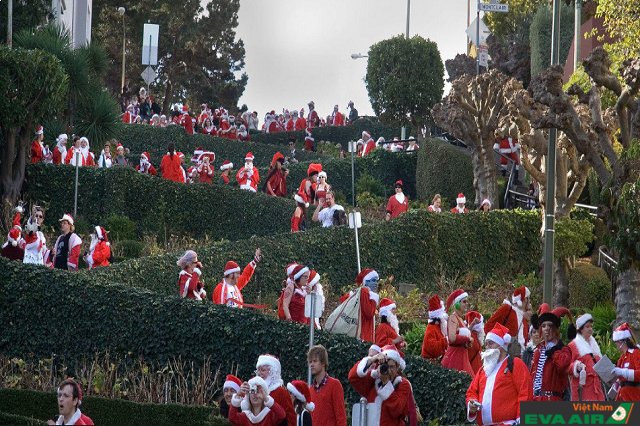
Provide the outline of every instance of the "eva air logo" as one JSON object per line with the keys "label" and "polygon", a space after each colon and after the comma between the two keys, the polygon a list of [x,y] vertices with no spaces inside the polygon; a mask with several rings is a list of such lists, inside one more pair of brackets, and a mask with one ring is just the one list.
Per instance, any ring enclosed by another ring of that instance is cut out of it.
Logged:
{"label": "eva air logo", "polygon": [[621,403],[619,407],[616,410],[606,422],[606,424],[627,424],[630,415],[634,404],[632,403]]}

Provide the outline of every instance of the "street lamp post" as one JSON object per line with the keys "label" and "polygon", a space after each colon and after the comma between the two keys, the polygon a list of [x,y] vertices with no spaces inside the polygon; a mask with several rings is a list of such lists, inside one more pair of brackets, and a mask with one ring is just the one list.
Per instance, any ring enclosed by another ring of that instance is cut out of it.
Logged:
{"label": "street lamp post", "polygon": [[126,39],[125,15],[126,9],[123,7],[119,7],[118,10],[119,15],[122,16],[123,28],[123,34],[122,57],[122,65],[121,86],[121,90],[124,94],[125,78],[125,61]]}
{"label": "street lamp post", "polygon": [[12,29],[13,7],[13,0],[8,0],[8,13],[7,18],[8,16],[7,25],[7,45],[11,50],[12,46]]}

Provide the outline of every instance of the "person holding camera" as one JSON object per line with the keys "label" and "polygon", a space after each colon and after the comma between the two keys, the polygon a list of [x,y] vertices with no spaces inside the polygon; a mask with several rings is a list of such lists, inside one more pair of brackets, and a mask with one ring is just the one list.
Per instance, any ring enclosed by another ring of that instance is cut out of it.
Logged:
{"label": "person holding camera", "polygon": [[241,189],[248,190],[253,192],[257,192],[257,186],[260,179],[258,170],[253,164],[254,158],[253,154],[249,152],[245,158],[245,165],[238,172],[236,176],[237,181]]}
{"label": "person holding camera", "polygon": [[266,382],[260,377],[256,376],[241,385],[238,393],[233,396],[231,400],[232,406],[236,408],[241,408],[241,413],[233,409],[229,410],[229,419],[234,426],[277,426],[286,418],[286,414],[283,408],[269,395]]}
{"label": "person holding camera", "polygon": [[213,292],[212,299],[213,303],[234,307],[242,308],[243,302],[241,291],[248,283],[251,278],[260,259],[260,248],[257,248],[253,260],[248,264],[240,275],[240,269],[237,263],[233,261],[228,261],[225,268],[223,281],[218,284]]}
{"label": "person holding camera", "polygon": [[93,421],[87,416],[83,414],[79,408],[82,402],[82,394],[80,386],[75,380],[70,378],[59,384],[57,395],[59,414],[54,419],[47,422],[50,425],[94,425]]}
{"label": "person holding camera", "polygon": [[[281,422],[278,426],[296,426],[296,420],[297,416],[289,393],[285,387],[281,375],[281,365],[279,359],[273,355],[265,354],[259,356],[256,366],[257,376],[264,380],[266,387],[264,388],[268,395],[274,399],[277,404],[283,408],[286,414],[286,419]],[[246,393],[247,388],[244,384],[240,391]]]}
{"label": "person holding camera", "polygon": [[322,227],[330,227],[334,225],[334,213],[337,211],[344,211],[344,207],[340,205],[335,203],[335,199],[333,191],[327,191],[326,195],[326,199],[325,203],[317,208],[314,212],[312,220],[315,222],[322,222]]}
{"label": "person holding camera", "polygon": [[269,195],[281,197],[286,197],[287,193],[287,186],[286,179],[290,171],[283,167],[283,165],[285,160],[283,155],[279,152],[276,152],[272,159],[269,173],[262,189],[265,192]]}
{"label": "person holding camera", "polygon": [[370,403],[380,404],[380,426],[405,426],[405,418],[410,414],[410,405],[409,401],[412,397],[411,385],[407,379],[401,376],[402,371],[406,368],[406,363],[394,346],[384,346],[382,352],[372,357],[367,356],[353,366],[348,375],[348,379],[353,388]]}
{"label": "person holding camera", "polygon": [[211,164],[215,159],[215,153],[206,151],[208,152],[204,152],[200,158],[202,162],[198,166],[196,170],[199,176],[199,183],[205,183],[212,184],[212,180],[214,175],[214,169]]}
{"label": "person holding camera", "polygon": [[200,281],[202,264],[198,261],[196,252],[192,250],[187,250],[177,262],[177,265],[183,269],[180,273],[178,282],[180,294],[182,298],[201,300],[206,299],[206,292],[204,288],[204,283]]}

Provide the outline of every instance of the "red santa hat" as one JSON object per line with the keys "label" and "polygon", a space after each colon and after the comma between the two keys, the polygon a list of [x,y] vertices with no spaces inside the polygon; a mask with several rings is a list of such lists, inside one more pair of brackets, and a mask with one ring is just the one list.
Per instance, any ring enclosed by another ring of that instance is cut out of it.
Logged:
{"label": "red santa hat", "polygon": [[301,108],[300,111],[300,113],[304,113],[305,112],[304,108]]}
{"label": "red santa hat", "polygon": [[98,239],[101,240],[102,240],[108,243],[107,231],[101,226],[95,226],[95,233]]}
{"label": "red santa hat", "polygon": [[310,389],[306,382],[300,380],[296,380],[287,384],[287,388],[291,394],[293,394],[296,399],[306,404],[305,407],[308,411],[313,411],[315,407],[314,403],[311,400]]}
{"label": "red santa hat", "polygon": [[503,325],[499,323],[496,323],[492,330],[485,336],[485,341],[490,340],[502,347],[506,351],[508,346],[511,342],[511,337],[508,329]]}
{"label": "red santa hat", "polygon": [[123,145],[120,143],[118,143],[116,149],[120,149],[120,148],[124,149]]}
{"label": "red santa hat", "polygon": [[456,200],[457,204],[464,204],[466,203],[466,199],[463,193],[459,193],[457,198]]}
{"label": "red santa hat", "polygon": [[387,359],[394,360],[398,365],[401,370],[403,370],[406,368],[406,364],[401,354],[394,345],[387,345],[382,348],[382,354],[386,355]]}
{"label": "red santa hat", "polygon": [[188,108],[187,104],[184,104],[182,108],[183,113],[188,113]]}
{"label": "red santa hat", "polygon": [[480,320],[480,323],[484,322],[484,318],[483,317],[479,312],[475,311],[470,311],[466,313],[465,318],[466,321],[469,326],[476,318]]}
{"label": "red santa hat", "polygon": [[529,298],[531,294],[530,290],[525,286],[521,286],[514,291],[512,295],[512,303],[517,306],[522,307],[523,306],[523,302],[525,298]]}
{"label": "red santa hat", "polygon": [[379,280],[379,277],[378,272],[372,269],[363,269],[358,275],[356,278],[356,284],[360,287],[363,283],[373,279]]}
{"label": "red santa hat", "polygon": [[369,140],[371,138],[371,134],[367,131],[363,131],[362,134],[362,136],[363,140],[365,136],[368,136]]}
{"label": "red santa hat", "polygon": [[128,104],[126,109],[129,110],[133,110],[134,107],[132,103],[131,103],[129,104]]}
{"label": "red santa hat", "polygon": [[13,247],[17,246],[20,239],[20,235],[22,230],[20,222],[21,208],[16,214],[13,221],[12,225],[12,229],[10,231],[8,235],[8,242],[10,242]]}
{"label": "red santa hat", "polygon": [[433,295],[429,300],[429,310],[428,314],[430,319],[438,319],[442,318],[445,314],[444,306],[441,300],[438,295]]}
{"label": "red santa hat", "polygon": [[292,276],[294,280],[297,280],[302,277],[305,273],[310,272],[309,268],[303,265],[297,265],[294,269]]}
{"label": "red santa hat", "polygon": [[320,280],[320,276],[315,270],[311,270],[310,273],[308,281],[308,284],[312,287],[316,285],[319,281]]}
{"label": "red santa hat", "polygon": [[394,142],[399,141],[399,136],[398,138],[397,136],[393,138],[393,140]]}
{"label": "red santa hat", "polygon": [[613,338],[614,342],[627,339],[633,339],[633,336],[631,328],[628,323],[627,324],[626,322],[617,327],[613,333]]}
{"label": "red santa hat", "polygon": [[275,161],[282,160],[284,163],[284,157],[282,153],[278,152],[277,152],[273,155],[272,159],[271,164],[272,167],[277,162]]}
{"label": "red santa hat", "polygon": [[386,298],[382,298],[380,301],[379,315],[382,317],[382,316],[386,316],[390,313],[391,313],[393,309],[397,307],[393,300]]}
{"label": "red santa hat", "polygon": [[593,317],[589,313],[585,313],[585,314],[579,316],[576,320],[576,326],[577,330],[579,330],[583,328],[585,324],[589,321],[594,321]]}
{"label": "red santa hat", "polygon": [[568,334],[572,334],[575,329],[573,322],[572,316],[568,309],[563,307],[558,307],[550,311],[548,304],[544,303],[540,307],[537,315],[532,315],[531,322],[533,326],[537,329],[545,322],[551,322],[556,328],[560,328],[561,324],[561,317],[566,315],[569,319],[570,323]]}
{"label": "red santa hat", "polygon": [[372,344],[369,349],[369,351],[374,350],[378,353],[380,353],[382,351],[381,347],[375,344]]}
{"label": "red santa hat", "polygon": [[148,152],[143,152],[141,155],[142,158],[147,161],[150,161],[150,156]]}
{"label": "red santa hat", "polygon": [[314,108],[315,106],[315,105],[314,101],[310,101],[308,104],[308,105],[310,108]]}
{"label": "red santa hat", "polygon": [[232,261],[228,261],[225,266],[224,275],[225,277],[231,274],[236,272],[240,272],[240,268],[236,262]]}
{"label": "red santa hat", "polygon": [[222,171],[229,169],[232,169],[234,164],[227,160],[225,160],[223,164],[220,168],[221,172]]}
{"label": "red santa hat", "polygon": [[203,103],[202,105],[201,103],[201,109],[203,109],[207,108],[207,104]]}
{"label": "red santa hat", "polygon": [[483,207],[486,203],[491,209],[491,203],[489,199],[488,198],[484,198],[486,199],[483,199],[480,207]]}
{"label": "red santa hat", "polygon": [[296,267],[300,265],[296,263],[292,263],[288,265],[287,265],[286,269],[285,269],[287,277],[291,277],[293,274]]}
{"label": "red santa hat", "polygon": [[200,159],[202,160],[205,157],[209,158],[211,164],[212,163],[215,161],[215,153],[211,151],[205,151],[202,155]]}
{"label": "red santa hat", "polygon": [[[223,390],[227,388],[229,388],[234,389],[237,393],[242,383],[242,382],[239,378],[233,375],[229,374],[227,376],[223,385]],[[265,392],[267,391],[265,388]]]}
{"label": "red santa hat", "polygon": [[309,178],[312,174],[316,173],[320,173],[322,170],[322,165],[317,163],[311,163],[308,168],[308,174]]}
{"label": "red santa hat", "polygon": [[340,107],[336,104],[335,106],[334,104],[334,110],[340,109],[338,108]]}
{"label": "red santa hat", "polygon": [[[279,360],[276,356],[268,354],[263,354],[265,355],[260,355],[256,364],[256,369],[258,369],[262,366],[270,366],[271,372],[277,374],[275,375],[280,375],[281,369],[281,365]],[[265,388],[267,391],[269,390]]]}
{"label": "red santa hat", "polygon": [[60,221],[58,222],[67,221],[70,225],[74,225],[74,221],[73,217],[69,214],[64,214],[62,218],[58,220]]}
{"label": "red santa hat", "polygon": [[42,126],[38,126],[36,132],[37,135],[43,134],[43,128]]}
{"label": "red santa hat", "polygon": [[399,186],[402,188],[403,186],[403,182],[401,180],[397,180],[399,181],[396,181],[395,185],[396,187]]}
{"label": "red santa hat", "polygon": [[250,152],[248,153],[247,153],[245,157],[245,161],[249,161],[253,162],[254,160],[254,155]]}
{"label": "red santa hat", "polygon": [[451,306],[451,305],[459,302],[468,297],[468,293],[461,289],[458,289],[451,293],[447,299],[446,308],[448,312]]}
{"label": "red santa hat", "polygon": [[299,191],[294,197],[295,201],[296,201],[305,205],[305,207],[309,207],[309,202],[308,202],[306,194],[302,191]]}

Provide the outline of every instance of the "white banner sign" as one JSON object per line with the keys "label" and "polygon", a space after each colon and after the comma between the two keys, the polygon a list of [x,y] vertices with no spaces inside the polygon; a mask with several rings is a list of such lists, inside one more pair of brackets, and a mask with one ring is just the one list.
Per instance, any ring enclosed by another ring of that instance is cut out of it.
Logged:
{"label": "white banner sign", "polygon": [[144,24],[143,42],[142,55],[142,65],[157,65],[158,61],[158,51],[159,29],[159,24]]}

